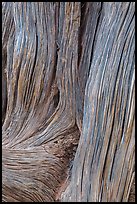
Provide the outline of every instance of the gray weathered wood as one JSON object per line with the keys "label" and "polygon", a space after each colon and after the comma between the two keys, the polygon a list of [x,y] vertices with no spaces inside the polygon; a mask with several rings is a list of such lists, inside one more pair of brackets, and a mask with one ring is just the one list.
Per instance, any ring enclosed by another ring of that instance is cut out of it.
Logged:
{"label": "gray weathered wood", "polygon": [[2,118],[3,122],[2,133],[2,200],[8,202],[42,201],[93,202],[119,202],[128,201],[131,188],[135,175],[135,91],[135,29],[134,2],[87,2],[83,3],[77,2],[2,2]]}

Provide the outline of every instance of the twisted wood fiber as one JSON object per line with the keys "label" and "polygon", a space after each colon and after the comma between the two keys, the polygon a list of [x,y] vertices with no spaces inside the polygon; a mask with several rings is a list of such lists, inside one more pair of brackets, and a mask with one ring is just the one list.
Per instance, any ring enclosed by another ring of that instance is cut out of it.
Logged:
{"label": "twisted wood fiber", "polygon": [[93,201],[97,202],[110,201],[128,201],[130,191],[134,176],[134,165],[135,135],[134,114],[135,102],[134,43],[135,32],[134,19],[134,2],[87,2],[83,4],[78,2],[2,2],[2,9],[2,98],[2,117],[3,123],[2,132],[2,200],[7,202],[16,201],[24,202],[49,201]]}

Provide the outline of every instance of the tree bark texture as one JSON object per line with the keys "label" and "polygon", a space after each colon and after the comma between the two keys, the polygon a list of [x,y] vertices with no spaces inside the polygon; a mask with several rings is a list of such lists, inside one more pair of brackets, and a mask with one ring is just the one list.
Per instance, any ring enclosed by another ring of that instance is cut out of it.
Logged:
{"label": "tree bark texture", "polygon": [[[83,3],[77,2],[2,2],[2,120],[3,124],[2,129],[2,200],[6,202],[34,202],[38,201],[83,202],[121,202],[128,201],[131,188],[135,175],[135,68],[135,2],[87,2]],[[130,200],[135,200],[132,195]]]}

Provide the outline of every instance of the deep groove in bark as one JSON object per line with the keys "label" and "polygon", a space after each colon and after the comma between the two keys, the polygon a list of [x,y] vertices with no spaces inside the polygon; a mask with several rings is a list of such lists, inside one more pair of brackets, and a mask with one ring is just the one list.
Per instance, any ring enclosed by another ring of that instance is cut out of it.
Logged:
{"label": "deep groove in bark", "polygon": [[7,83],[6,68],[7,60],[7,56],[6,52],[1,53],[3,54],[2,57],[2,64],[3,62],[2,67],[2,86],[4,89],[2,92],[2,124],[3,124],[5,119],[7,106]]}

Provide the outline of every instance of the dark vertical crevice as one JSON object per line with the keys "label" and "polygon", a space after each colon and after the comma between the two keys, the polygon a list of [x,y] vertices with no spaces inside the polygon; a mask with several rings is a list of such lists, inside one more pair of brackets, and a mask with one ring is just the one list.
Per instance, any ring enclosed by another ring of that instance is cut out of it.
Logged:
{"label": "dark vertical crevice", "polygon": [[3,54],[2,52],[2,124],[3,124],[5,119],[7,106],[7,77],[5,72],[6,72],[7,59],[7,55],[6,51],[2,50]]}
{"label": "dark vertical crevice", "polygon": [[6,77],[2,76],[4,79],[2,79],[2,124],[3,124],[5,119],[7,107],[7,82]]}
{"label": "dark vertical crevice", "polygon": [[113,169],[115,162],[117,151],[117,143],[116,145],[113,158],[112,159],[112,163],[111,168],[110,175],[109,179],[111,183],[113,173],[114,171],[114,167]]}
{"label": "dark vertical crevice", "polygon": [[51,79],[52,85],[55,81],[56,77],[57,66],[58,60],[58,53],[60,48],[59,47],[58,43],[56,41],[55,43],[55,59],[54,68],[52,76],[52,81]]}
{"label": "dark vertical crevice", "polygon": [[59,19],[58,20],[59,16],[58,18],[60,4],[59,1],[57,4],[56,2],[55,9],[55,60],[53,73],[51,82],[52,80],[53,83],[51,84],[53,84],[56,78],[57,65],[58,61],[58,53],[60,49],[58,41],[58,37],[59,29],[58,31],[59,27],[59,21],[58,23]]}
{"label": "dark vertical crevice", "polygon": [[55,107],[55,110],[58,105],[60,97],[60,93],[58,89],[57,92],[57,93],[58,94],[54,95],[53,99],[54,103],[54,109]]}

